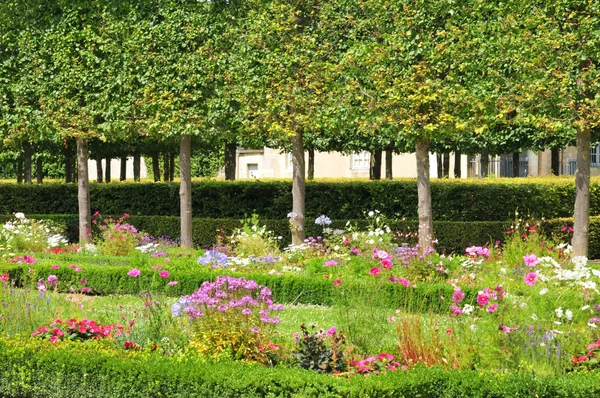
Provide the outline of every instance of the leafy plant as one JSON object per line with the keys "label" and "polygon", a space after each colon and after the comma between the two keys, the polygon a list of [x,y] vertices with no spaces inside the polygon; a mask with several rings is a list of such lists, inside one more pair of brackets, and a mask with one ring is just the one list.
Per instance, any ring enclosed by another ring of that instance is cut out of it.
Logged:
{"label": "leafy plant", "polygon": [[347,367],[345,361],[344,352],[345,336],[334,327],[325,332],[323,329],[316,330],[316,326],[312,324],[312,331],[309,331],[304,324],[300,325],[302,336],[295,333],[296,345],[293,354],[298,366],[304,369],[313,370],[319,373],[337,373],[345,371]]}

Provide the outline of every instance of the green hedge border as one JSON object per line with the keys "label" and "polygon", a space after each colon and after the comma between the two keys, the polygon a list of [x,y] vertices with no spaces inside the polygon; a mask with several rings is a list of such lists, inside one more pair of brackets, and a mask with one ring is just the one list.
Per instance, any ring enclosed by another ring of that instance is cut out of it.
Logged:
{"label": "green hedge border", "polygon": [[99,349],[85,344],[58,346],[29,341],[0,340],[0,396],[9,398],[34,397],[52,398],[57,397],[126,397],[130,398],[157,397],[373,397],[381,398],[392,397],[552,397],[587,398],[600,395],[600,372],[571,374],[559,377],[539,376],[529,373],[494,374],[471,371],[450,371],[439,368],[417,367],[409,370],[368,377],[358,376],[347,380],[302,370],[282,367],[266,368],[257,365],[226,362],[213,363],[190,359],[179,360],[162,356],[111,351],[107,348]]}

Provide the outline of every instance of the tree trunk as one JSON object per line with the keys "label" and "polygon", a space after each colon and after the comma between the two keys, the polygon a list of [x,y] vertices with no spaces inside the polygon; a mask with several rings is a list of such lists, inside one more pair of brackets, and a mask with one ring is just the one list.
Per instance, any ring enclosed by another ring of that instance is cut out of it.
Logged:
{"label": "tree trunk", "polygon": [[20,154],[17,160],[17,183],[20,184],[23,182],[23,159],[22,154]]}
{"label": "tree trunk", "polygon": [[127,176],[127,158],[126,156],[122,156],[120,159],[120,181],[125,181]]}
{"label": "tree trunk", "polygon": [[417,173],[418,193],[418,206],[419,228],[418,236],[420,249],[422,251],[429,247],[432,247],[433,237],[433,225],[431,193],[429,153],[429,139],[428,138],[417,141],[416,146]]}
{"label": "tree trunk", "polygon": [[168,152],[165,152],[163,156],[163,181],[168,183],[170,174],[169,165],[169,156]]}
{"label": "tree trunk", "polygon": [[489,172],[489,153],[487,149],[482,149],[481,154],[481,170],[480,174],[482,178],[487,176]]}
{"label": "tree trunk", "polygon": [[555,148],[551,148],[551,171],[553,175],[559,176],[561,167],[560,166],[560,148],[558,147],[553,147]]}
{"label": "tree trunk", "polygon": [[103,159],[99,158],[95,160],[96,164],[97,172],[97,181],[98,183],[102,183],[103,181],[103,177],[102,160]]}
{"label": "tree trunk", "polygon": [[516,152],[512,154],[512,170],[513,178],[519,178],[520,176],[520,156],[518,152]]}
{"label": "tree trunk", "polygon": [[39,154],[36,160],[36,179],[37,184],[42,184],[43,182],[43,161],[41,155],[42,154]]}
{"label": "tree trunk", "polygon": [[383,151],[380,149],[371,152],[370,161],[370,180],[380,180],[381,178],[382,159],[382,155]]}
{"label": "tree trunk", "polygon": [[31,144],[29,143],[24,143],[23,147],[24,165],[24,182],[27,184],[32,184],[32,151]]}
{"label": "tree trunk", "polygon": [[225,179],[229,181],[235,181],[236,167],[237,167],[236,163],[237,143],[233,142],[234,143],[225,143]]}
{"label": "tree trunk", "polygon": [[191,175],[191,135],[182,135],[180,143],[180,212],[181,234],[181,248],[190,248],[193,246],[192,235],[192,198]]}
{"label": "tree trunk", "polygon": [[591,133],[590,129],[579,129],[577,132],[576,144],[577,150],[576,171],[575,175],[576,193],[574,212],[574,230],[572,242],[573,252],[573,256],[588,256],[589,217],[590,179],[590,147]]}
{"label": "tree trunk", "polygon": [[393,163],[393,153],[392,149],[386,149],[385,154],[386,152],[386,159],[385,166],[386,164],[385,171],[385,178],[389,180],[393,180],[393,169],[392,171]]}
{"label": "tree trunk", "polygon": [[443,158],[442,154],[440,154],[436,153],[436,158],[437,174],[437,178],[442,178],[443,176]]}
{"label": "tree trunk", "polygon": [[72,145],[66,148],[65,153],[65,181],[66,183],[70,183],[74,182],[75,178],[74,179],[75,169],[75,162]]}
{"label": "tree trunk", "polygon": [[79,138],[77,140],[77,149],[78,165],[77,169],[78,179],[78,198],[79,220],[79,242],[81,245],[90,243],[91,239],[88,228],[91,224],[91,211],[89,185],[88,172],[88,145],[87,140]]}
{"label": "tree trunk", "polygon": [[141,172],[141,154],[139,149],[134,150],[134,161],[133,165],[134,181],[136,182],[140,182]]}
{"label": "tree trunk", "polygon": [[462,168],[461,159],[461,153],[460,151],[456,151],[454,154],[455,161],[454,166],[454,178],[456,178],[460,179],[461,177],[461,166]]}
{"label": "tree trunk", "polygon": [[443,177],[445,178],[449,178],[450,158],[450,154],[448,153],[444,154],[443,155]]}
{"label": "tree trunk", "polygon": [[304,243],[305,231],[304,232],[305,216],[305,161],[303,139],[303,133],[298,130],[292,140],[293,145],[292,152],[293,179],[292,192],[293,205],[292,207],[293,215],[290,219],[292,238],[292,245],[297,246]]}
{"label": "tree trunk", "polygon": [[314,148],[310,147],[312,148],[308,148],[308,167],[307,176],[308,180],[314,180],[314,169],[315,153]]}
{"label": "tree trunk", "polygon": [[[173,182],[174,181],[175,165],[175,153],[173,152],[171,152],[169,158],[169,181]],[[190,174],[191,176],[191,171]]]}
{"label": "tree trunk", "polygon": [[108,156],[105,160],[105,179],[104,179],[106,183],[110,183],[111,181],[111,163],[112,159],[109,157]]}
{"label": "tree trunk", "polygon": [[160,173],[159,154],[160,153],[155,153],[153,154],[152,155],[152,166],[154,182],[159,182],[161,177]]}

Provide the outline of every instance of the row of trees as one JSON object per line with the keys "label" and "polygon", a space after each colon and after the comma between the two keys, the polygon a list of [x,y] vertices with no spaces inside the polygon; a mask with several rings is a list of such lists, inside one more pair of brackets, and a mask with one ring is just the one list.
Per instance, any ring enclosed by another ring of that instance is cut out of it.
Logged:
{"label": "row of trees", "polygon": [[[574,254],[587,255],[590,142],[600,123],[599,98],[600,10],[597,2],[512,0],[498,3],[475,0],[332,1],[220,0],[201,2],[193,0],[60,0],[53,2],[35,0],[0,3],[0,132],[5,146],[61,147],[68,140],[76,141],[79,171],[81,231],[90,220],[87,170],[88,142],[105,143],[107,150],[145,141],[160,146],[179,141],[182,245],[191,245],[191,148],[224,148],[227,155],[238,145],[250,148],[268,145],[293,152],[293,244],[304,241],[304,210],[305,150],[416,152],[418,170],[420,243],[425,248],[433,239],[428,152],[473,154],[483,149],[490,155],[565,146],[575,141],[578,148],[575,215]],[[232,172],[231,162],[226,160],[226,171]]]}

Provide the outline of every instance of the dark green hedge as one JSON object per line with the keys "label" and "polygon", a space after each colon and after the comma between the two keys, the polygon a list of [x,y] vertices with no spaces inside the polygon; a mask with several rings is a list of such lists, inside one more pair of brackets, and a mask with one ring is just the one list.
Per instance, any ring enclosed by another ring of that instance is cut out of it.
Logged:
{"label": "dark green hedge", "polygon": [[362,397],[550,397],[589,398],[600,394],[600,373],[571,374],[559,377],[539,376],[532,373],[497,374],[471,371],[450,371],[439,368],[416,367],[410,370],[368,377],[359,376],[347,379],[287,367],[265,368],[257,365],[228,362],[207,362],[191,358],[178,360],[158,355],[113,352],[107,348],[100,349],[88,344],[57,346],[28,341],[12,341],[2,340],[0,344],[0,396],[13,398],[30,397],[50,398],[59,397],[130,398],[163,397]]}
{"label": "dark green hedge", "polygon": [[[475,181],[437,180],[432,182],[432,191],[434,219],[442,221],[501,221],[514,219],[514,210],[540,218],[568,217],[572,215],[574,198],[574,183],[569,179],[543,179],[530,182],[526,180]],[[306,213],[309,220],[324,213],[333,219],[359,219],[365,211],[377,209],[390,217],[412,219],[417,219],[417,186],[415,180],[406,179],[393,181],[326,182],[307,182],[306,187]],[[199,218],[225,218],[240,219],[255,211],[264,219],[282,219],[291,209],[291,181],[256,182],[252,181],[202,181],[193,183],[193,216]],[[177,216],[179,211],[178,185],[173,183],[116,183],[112,184],[90,184],[92,208],[106,214],[117,214]],[[0,184],[0,215],[19,211],[29,214],[77,214],[76,184],[46,184],[38,185],[16,184]],[[600,193],[598,182],[593,182],[591,188],[591,214],[600,214]]]}

